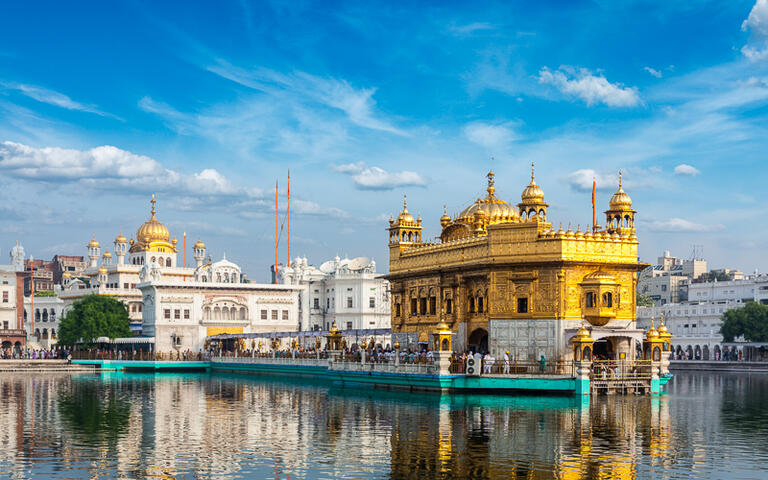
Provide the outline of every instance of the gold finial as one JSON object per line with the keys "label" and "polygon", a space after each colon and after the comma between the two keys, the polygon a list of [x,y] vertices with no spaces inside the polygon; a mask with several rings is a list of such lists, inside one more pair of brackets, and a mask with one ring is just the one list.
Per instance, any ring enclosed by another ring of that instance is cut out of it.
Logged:
{"label": "gold finial", "polygon": [[620,169],[618,173],[619,173],[619,188],[622,188],[622,170]]}
{"label": "gold finial", "polygon": [[488,181],[488,186],[487,190],[490,196],[495,192],[495,183],[494,179],[495,175],[493,171],[491,169],[487,175]]}
{"label": "gold finial", "polygon": [[534,162],[532,162],[531,165],[531,181],[533,184],[534,180]]}
{"label": "gold finial", "polygon": [[664,314],[663,310],[660,314],[660,325],[663,326],[664,324]]}
{"label": "gold finial", "polygon": [[447,206],[448,205],[444,204],[444,215],[448,216],[447,215]]}
{"label": "gold finial", "polygon": [[404,194],[404,205],[403,207],[404,211],[407,210],[407,196],[408,195]]}
{"label": "gold finial", "polygon": [[152,194],[151,202],[152,206],[151,211],[152,216],[154,217],[156,212],[155,207],[156,200],[155,199],[155,194]]}
{"label": "gold finial", "polygon": [[651,319],[651,329],[654,329],[654,317],[652,314]]}

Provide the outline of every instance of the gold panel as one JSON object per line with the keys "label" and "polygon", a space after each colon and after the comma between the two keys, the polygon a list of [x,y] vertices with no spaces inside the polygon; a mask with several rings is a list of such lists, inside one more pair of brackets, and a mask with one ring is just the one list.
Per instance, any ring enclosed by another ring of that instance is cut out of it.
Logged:
{"label": "gold panel", "polygon": [[243,334],[243,327],[207,327],[206,335],[209,336],[224,334]]}

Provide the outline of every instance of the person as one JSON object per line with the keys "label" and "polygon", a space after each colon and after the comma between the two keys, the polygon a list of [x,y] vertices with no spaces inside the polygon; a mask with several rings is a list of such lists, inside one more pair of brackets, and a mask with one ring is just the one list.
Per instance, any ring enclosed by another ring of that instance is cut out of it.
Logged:
{"label": "person", "polygon": [[71,365],[72,361],[72,357],[71,353],[68,353],[67,356],[67,364],[70,365]]}
{"label": "person", "polygon": [[510,351],[506,350],[503,356],[503,373],[505,374],[509,374],[510,372],[510,359],[509,355]]}
{"label": "person", "polygon": [[545,371],[546,365],[546,360],[544,354],[542,354],[539,362],[540,364],[540,371],[543,372]]}
{"label": "person", "polygon": [[487,352],[483,358],[483,373],[488,374],[492,373],[491,372],[492,361],[491,358],[492,358],[489,352]]}

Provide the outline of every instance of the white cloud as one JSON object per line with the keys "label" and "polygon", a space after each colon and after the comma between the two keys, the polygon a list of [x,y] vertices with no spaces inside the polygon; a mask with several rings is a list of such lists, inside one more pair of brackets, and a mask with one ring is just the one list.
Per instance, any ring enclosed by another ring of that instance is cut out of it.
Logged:
{"label": "white cloud", "polygon": [[758,61],[768,58],[768,0],[757,0],[750,12],[748,18],[744,20],[741,27],[743,31],[750,31],[751,35],[751,42],[744,46],[741,51],[750,61]]}
{"label": "white cloud", "polygon": [[674,172],[676,175],[691,176],[695,176],[701,173],[699,170],[692,166],[687,164],[681,164],[674,167]]}
{"label": "white cloud", "polygon": [[330,167],[332,170],[338,173],[353,174],[357,174],[361,172],[366,169],[364,162],[356,162],[358,163],[353,163],[338,165],[332,164]]}
{"label": "white cloud", "polygon": [[[575,191],[584,192],[591,191],[594,178],[597,190],[605,192],[612,193],[616,191],[618,187],[619,178],[618,171],[605,173],[598,172],[592,169],[579,169],[569,174],[565,179],[566,183]],[[660,186],[659,178],[662,170],[657,167],[642,168],[636,167],[631,167],[623,170],[623,176],[622,183],[625,190],[632,190],[650,188],[656,188]]]}
{"label": "white cloud", "polygon": [[658,78],[662,78],[662,72],[653,68],[647,66],[643,68],[645,69],[644,70],[654,77]]}
{"label": "white cloud", "polygon": [[695,223],[681,218],[671,218],[666,220],[660,220],[652,221],[647,223],[649,230],[656,232],[674,233],[691,232],[712,232],[724,229],[723,224],[714,224],[708,225]]}
{"label": "white cloud", "polygon": [[584,101],[589,107],[600,103],[614,107],[632,107],[641,104],[637,89],[633,87],[626,87],[617,83],[611,83],[602,75],[596,75],[584,68],[576,69],[564,66],[557,70],[553,71],[546,67],[542,68],[539,72],[538,79],[539,83],[552,85],[567,96],[575,96]]}
{"label": "white cloud", "polygon": [[34,85],[11,83],[0,83],[0,87],[10,90],[16,91],[39,102],[45,103],[69,110],[74,110],[97,114],[97,115],[119,119],[120,118],[100,110],[96,106],[84,104],[73,100],[65,94]]}
{"label": "white cloud", "polygon": [[482,146],[489,150],[498,151],[505,150],[513,142],[519,138],[514,128],[517,124],[516,122],[508,122],[496,124],[481,122],[474,122],[465,126],[463,130],[466,137],[472,142]]}
{"label": "white cloud", "polygon": [[591,191],[593,184],[593,178],[596,183],[597,189],[603,191],[615,191],[618,185],[618,178],[617,174],[601,174],[592,169],[579,169],[569,174],[566,179],[570,187],[574,190],[584,192]]}
{"label": "white cloud", "polygon": [[362,162],[343,165],[330,165],[331,170],[351,176],[357,188],[363,190],[389,190],[400,187],[409,186],[425,186],[426,182],[419,173],[412,171],[405,170],[400,172],[389,172],[377,166],[368,167]]}
{"label": "white cloud", "polygon": [[409,135],[405,131],[396,127],[375,112],[376,101],[372,98],[377,88],[355,88],[344,79],[326,78],[299,71],[286,74],[267,69],[246,70],[232,65],[223,60],[218,60],[216,64],[207,67],[208,71],[239,84],[271,95],[302,102],[309,101],[342,111],[352,123],[365,128],[382,131],[404,136]]}
{"label": "white cloud", "polygon": [[473,22],[473,23],[462,25],[452,25],[448,27],[449,31],[455,35],[460,36],[468,36],[474,33],[484,31],[489,31],[497,29],[496,25],[486,22]]}
{"label": "white cloud", "polygon": [[236,196],[257,197],[261,196],[261,191],[257,189],[238,187],[215,169],[205,169],[192,175],[188,175],[166,168],[150,157],[139,155],[111,146],[100,146],[86,151],[53,147],[37,148],[9,141],[5,141],[0,144],[0,172],[11,177],[34,181],[57,183],[75,183],[99,189],[112,188],[128,188],[135,191],[170,190],[192,195]]}

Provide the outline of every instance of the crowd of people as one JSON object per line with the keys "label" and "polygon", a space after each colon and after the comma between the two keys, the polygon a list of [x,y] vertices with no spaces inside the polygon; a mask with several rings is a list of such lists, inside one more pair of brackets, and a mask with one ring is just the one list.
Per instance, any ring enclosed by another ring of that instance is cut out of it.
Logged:
{"label": "crowd of people", "polygon": [[56,347],[52,347],[51,349],[32,349],[28,348],[16,349],[3,349],[0,352],[0,358],[4,359],[29,360],[67,359],[70,353],[65,349]]}

